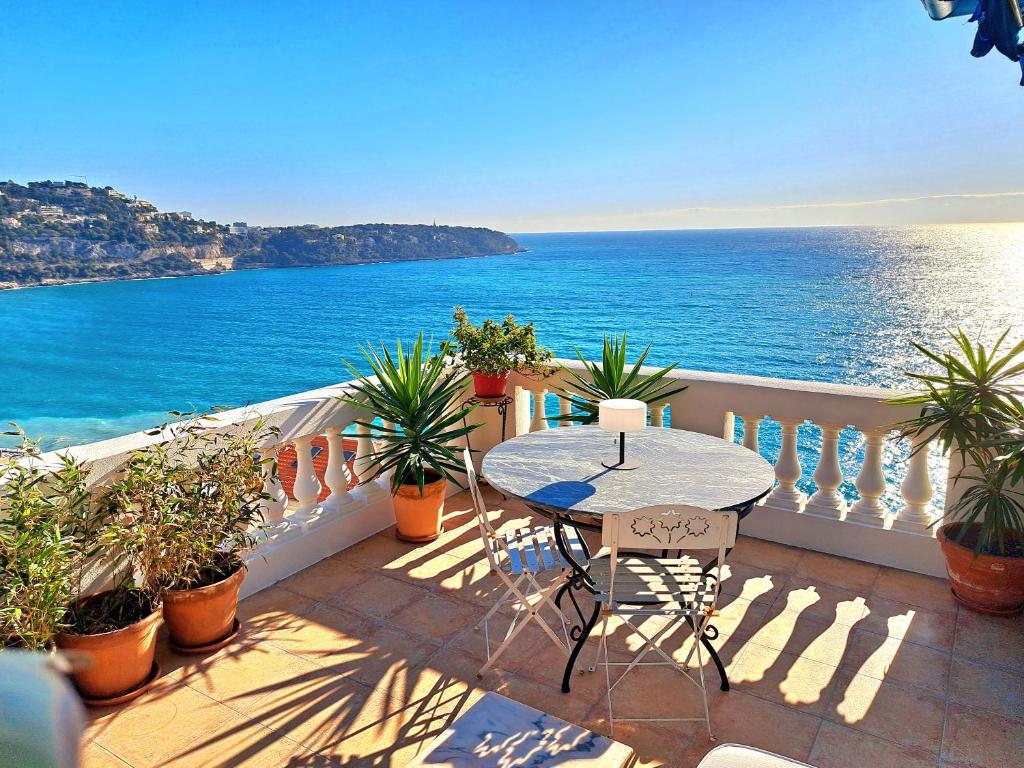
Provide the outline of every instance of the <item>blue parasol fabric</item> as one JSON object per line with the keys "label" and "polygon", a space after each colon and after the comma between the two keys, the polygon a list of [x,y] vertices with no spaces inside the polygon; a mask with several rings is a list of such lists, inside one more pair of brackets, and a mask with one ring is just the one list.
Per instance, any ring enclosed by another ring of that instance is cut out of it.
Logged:
{"label": "blue parasol fabric", "polygon": [[984,57],[994,48],[1011,60],[1020,63],[1022,74],[1020,85],[1024,87],[1024,0],[922,0],[925,9],[933,19],[938,20],[971,14],[968,22],[977,22],[977,30],[971,54],[976,57]]}

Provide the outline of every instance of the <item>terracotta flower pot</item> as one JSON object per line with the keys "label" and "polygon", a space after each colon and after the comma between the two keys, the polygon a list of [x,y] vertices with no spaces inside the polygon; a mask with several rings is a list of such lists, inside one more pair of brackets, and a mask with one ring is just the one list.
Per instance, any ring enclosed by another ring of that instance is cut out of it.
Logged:
{"label": "terracotta flower pot", "polygon": [[473,372],[474,387],[476,395],[483,398],[495,398],[504,397],[509,374],[508,372],[496,375],[489,375],[479,372]]}
{"label": "terracotta flower pot", "polygon": [[[77,651],[90,658],[92,662],[88,667],[72,673],[72,679],[86,704],[104,706],[129,700],[143,693],[157,676],[158,669],[154,661],[156,636],[162,613],[159,605],[152,613],[130,626],[109,632],[90,635],[59,633],[56,639],[57,648]],[[85,600],[101,597],[104,593]]]}
{"label": "terracotta flower pot", "polygon": [[236,632],[235,621],[239,593],[246,571],[239,562],[237,568],[231,575],[216,583],[191,590],[166,590],[163,595],[164,605],[164,618],[168,628],[172,645],[178,650],[201,652],[211,651],[230,640]]}
{"label": "terracotta flower pot", "polygon": [[[976,556],[973,549],[954,540],[961,527],[958,522],[941,526],[936,532],[947,564],[947,568],[954,596],[967,607],[985,613],[1007,615],[1019,612],[1024,606],[1024,557],[983,554]],[[972,528],[977,529],[980,525],[974,524]]]}
{"label": "terracotta flower pot", "polygon": [[434,540],[440,535],[446,488],[446,479],[440,475],[428,476],[429,482],[425,483],[422,496],[416,484],[403,484],[393,497],[397,526],[396,536],[403,540],[413,542],[426,542]]}

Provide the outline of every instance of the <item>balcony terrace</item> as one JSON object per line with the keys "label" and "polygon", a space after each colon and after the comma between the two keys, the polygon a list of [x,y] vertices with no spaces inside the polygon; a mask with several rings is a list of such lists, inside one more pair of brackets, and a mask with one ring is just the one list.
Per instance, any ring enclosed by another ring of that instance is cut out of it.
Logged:
{"label": "balcony terrace", "polygon": [[[743,421],[742,443],[758,450],[758,427],[767,417],[782,425],[776,488],[743,523],[739,543],[728,558],[715,642],[733,684],[730,692],[711,690],[711,716],[719,742],[734,741],[767,749],[820,766],[953,766],[995,768],[1015,762],[1024,745],[1024,619],[986,617],[959,607],[950,593],[930,523],[935,515],[927,452],[917,453],[896,485],[886,475],[881,446],[901,410],[882,402],[885,390],[678,371],[690,388],[651,412],[653,427],[684,428],[736,439],[736,416]],[[577,673],[570,694],[559,691],[563,657],[532,627],[482,680],[475,676],[484,659],[484,639],[476,624],[503,589],[486,564],[467,493],[449,497],[443,536],[431,544],[404,544],[393,536],[390,497],[380,481],[353,487],[340,448],[357,410],[336,400],[342,385],[259,405],[253,409],[281,428],[280,444],[297,450],[292,499],[276,477],[267,477],[269,533],[252,556],[239,614],[244,626],[238,640],[210,657],[178,656],[160,639],[161,679],[145,696],[120,708],[93,711],[86,735],[86,766],[223,765],[404,765],[488,689],[599,732],[607,732],[603,674]],[[693,766],[711,746],[701,724],[623,723],[615,736],[636,749],[642,765]],[[698,714],[700,697],[663,669],[633,672],[620,699],[625,716]],[[507,426],[508,436],[549,427],[546,393],[558,378],[518,380]],[[129,452],[160,437],[136,435],[73,449],[102,484]],[[865,447],[854,477],[845,477],[837,440],[843,429],[855,429]],[[505,527],[518,527],[533,516],[526,507],[488,490],[486,499]],[[473,448],[483,452],[500,440],[501,425],[494,408],[477,410],[484,427],[472,434]],[[800,465],[808,422],[820,430],[814,468]],[[355,475],[364,469],[374,446],[365,432],[356,430]],[[613,654],[634,650],[636,639],[612,623],[609,639]],[[325,472],[316,473],[311,444],[322,435],[331,449]],[[227,428],[253,418],[252,410],[218,415]],[[688,641],[671,635],[663,648],[683,658]],[[816,489],[809,498],[797,485],[805,470],[813,473]],[[858,491],[851,504],[839,490],[850,479]],[[946,487],[946,504],[958,489]]]}

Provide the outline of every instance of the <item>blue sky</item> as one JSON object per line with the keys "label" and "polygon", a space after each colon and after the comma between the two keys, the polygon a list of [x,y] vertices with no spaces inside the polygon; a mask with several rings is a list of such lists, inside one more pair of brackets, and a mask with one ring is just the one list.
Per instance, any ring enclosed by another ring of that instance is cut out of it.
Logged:
{"label": "blue sky", "polygon": [[994,54],[977,61],[968,55],[974,31],[961,20],[932,22],[916,0],[669,2],[262,3],[5,3],[0,14],[0,177],[21,181],[86,175],[92,185],[110,184],[171,210],[187,209],[204,218],[266,224],[432,221],[490,226],[511,232],[740,226],[1024,220],[1024,94],[1016,65]]}

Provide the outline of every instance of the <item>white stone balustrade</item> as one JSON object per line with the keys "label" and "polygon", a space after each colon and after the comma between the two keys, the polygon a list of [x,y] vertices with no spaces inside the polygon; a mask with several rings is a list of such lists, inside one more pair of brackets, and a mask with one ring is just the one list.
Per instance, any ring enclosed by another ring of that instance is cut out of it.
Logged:
{"label": "white stone balustrade", "polygon": [[[884,402],[898,393],[887,389],[682,370],[675,370],[666,378],[671,385],[686,385],[687,389],[669,399],[672,427],[703,432],[733,440],[735,415],[744,421],[742,444],[759,453],[761,429],[767,418],[781,425],[780,453],[775,463],[776,487],[741,524],[741,533],[934,575],[943,574],[943,565],[929,525],[934,513],[929,506],[933,494],[929,480],[926,451],[915,453],[906,466],[906,476],[899,488],[904,502],[895,516],[883,501],[886,491],[883,448],[894,423],[913,415],[913,410]],[[864,457],[853,478],[858,496],[849,503],[840,490],[845,479],[839,449],[840,435],[845,427],[857,428],[864,443]],[[822,431],[821,448],[814,457],[813,481],[816,489],[809,499],[803,491],[807,447],[803,434],[805,425],[816,424]],[[661,404],[651,408],[651,426],[664,422],[665,410]],[[514,379],[535,401],[540,394],[528,379]],[[566,386],[564,373],[558,372],[548,386]],[[560,360],[567,369],[582,370],[578,361]]]}
{"label": "white stone balustrade", "polygon": [[[688,389],[650,408],[651,425],[688,429],[734,440],[734,413],[744,421],[743,443],[752,450],[760,451],[759,434],[766,418],[782,425],[782,446],[775,467],[777,485],[740,524],[743,534],[935,575],[945,570],[931,527],[933,494],[928,473],[928,451],[917,444],[899,488],[903,500],[894,516],[882,502],[886,489],[882,450],[892,425],[914,413],[883,402],[895,393],[883,389],[679,370],[668,375],[668,383]],[[287,498],[278,475],[268,470],[264,485],[269,498],[262,504],[268,531],[251,556],[243,594],[250,594],[395,522],[386,477],[348,489],[351,474],[344,458],[344,434],[356,419],[367,419],[366,412],[338,398],[350,391],[346,383],[214,415],[208,420],[213,429],[242,429],[262,419],[266,426],[280,430],[259,448],[268,457],[290,444],[296,447],[297,463],[292,501]],[[177,438],[173,426],[161,432],[136,434],[62,450],[89,467],[90,484],[105,485],[133,451]],[[548,428],[545,397],[549,388],[572,386],[559,370],[540,388],[535,380],[514,376],[507,437]],[[839,430],[853,424],[865,440],[864,459],[854,480],[859,496],[844,516],[844,501],[838,491],[843,479],[838,453]],[[818,491],[807,501],[799,486],[804,470],[800,462],[801,425],[812,423],[822,427],[822,448],[815,459],[814,479]],[[354,474],[364,478],[373,466],[375,449],[367,427],[356,427]],[[331,493],[319,502],[322,488],[313,468],[312,442],[319,435],[326,437],[329,453],[323,481]],[[498,438],[500,430],[474,432],[473,447],[482,456]],[[562,360],[565,367],[581,371],[579,361]],[[41,460],[60,463],[56,454],[45,454]],[[568,412],[567,405],[559,404],[559,414]],[[669,409],[671,424],[664,423]]]}
{"label": "white stone balustrade", "polygon": [[[212,430],[248,429],[262,419],[265,428],[278,429],[259,450],[262,456],[272,459],[265,470],[264,490],[268,497],[261,504],[265,530],[259,535],[256,549],[247,555],[248,568],[242,595],[248,595],[349,546],[395,522],[390,495],[379,483],[371,483],[369,488],[346,489],[350,475],[344,459],[344,430],[357,418],[366,418],[366,413],[337,399],[348,392],[346,383],[209,416],[207,423]],[[106,485],[131,453],[162,442],[172,442],[180,436],[173,424],[159,432],[143,432],[62,450],[88,467],[90,486]],[[323,478],[331,493],[322,503],[318,501],[322,488],[314,470],[312,444],[318,435],[325,435],[328,445],[328,466]],[[292,444],[296,452],[296,474],[290,501],[276,469],[280,450]],[[372,441],[363,434],[363,454],[372,460]],[[58,467],[60,459],[56,452],[40,457]],[[88,589],[103,588],[103,575],[98,572],[97,579]]]}

